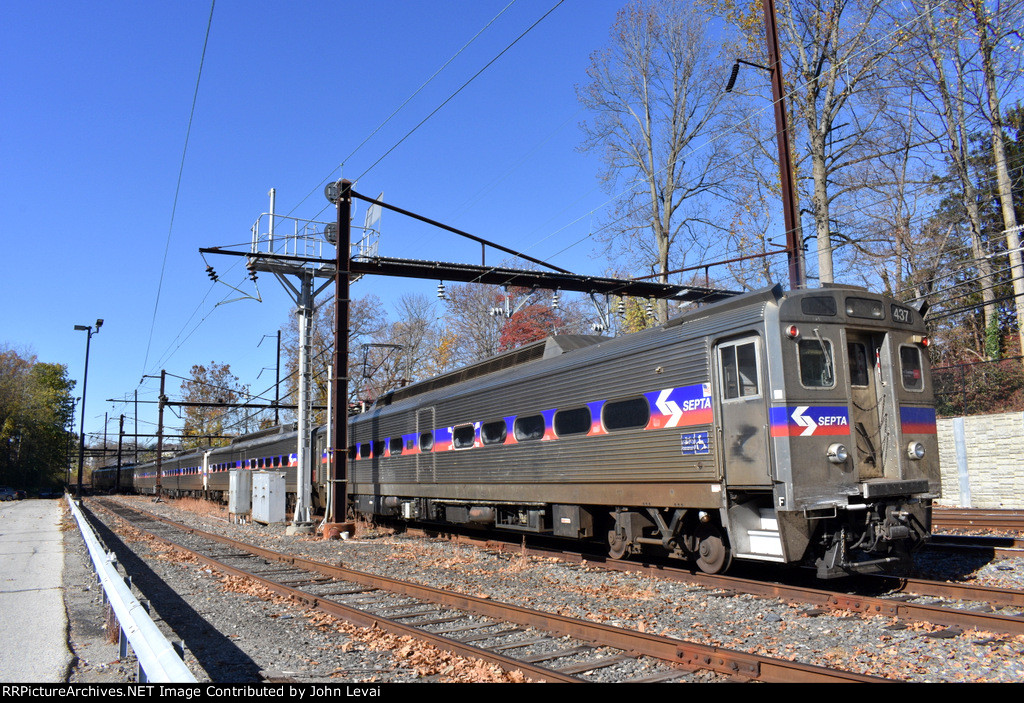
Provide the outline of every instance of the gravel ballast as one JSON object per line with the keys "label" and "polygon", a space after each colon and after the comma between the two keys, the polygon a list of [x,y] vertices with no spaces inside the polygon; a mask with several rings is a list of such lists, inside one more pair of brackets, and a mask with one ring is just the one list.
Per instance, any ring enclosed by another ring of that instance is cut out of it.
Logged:
{"label": "gravel ballast", "polygon": [[[1024,679],[1024,637],[972,631],[956,634],[947,628],[851,612],[827,611],[771,599],[711,590],[692,585],[521,554],[512,547],[500,552],[445,540],[396,535],[384,530],[359,530],[354,540],[326,540],[285,534],[285,526],[233,525],[205,507],[195,511],[193,501],[154,503],[151,499],[133,497],[120,500],[211,532],[228,535],[256,545],[362,571],[408,580],[451,591],[699,643],[900,680],[922,682],[1018,682]],[[522,677],[426,648],[420,643],[354,627],[304,610],[283,599],[179,557],[128,530],[118,530],[121,539],[140,557],[120,557],[138,590],[151,601],[167,631],[186,644],[186,660],[200,681],[235,683],[278,679],[308,682],[518,682]],[[933,579],[945,572],[981,584],[1024,589],[1024,560],[1004,558],[966,564],[955,557],[923,557],[922,565]],[[73,619],[71,638],[80,659],[71,680],[83,683],[125,675],[126,666],[91,646],[87,637],[79,644]],[[704,673],[683,677],[681,681],[722,680]],[[613,678],[616,672],[594,673],[594,680]],[[69,591],[81,596],[81,584],[66,584]]]}

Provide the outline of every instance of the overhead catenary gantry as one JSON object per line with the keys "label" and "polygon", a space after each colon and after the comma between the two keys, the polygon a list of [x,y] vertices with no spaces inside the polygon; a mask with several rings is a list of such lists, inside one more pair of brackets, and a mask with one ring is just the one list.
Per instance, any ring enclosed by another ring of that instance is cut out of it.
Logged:
{"label": "overhead catenary gantry", "polygon": [[[561,268],[493,242],[354,191],[351,182],[344,180],[329,184],[324,193],[337,209],[336,223],[305,221],[268,213],[270,224],[265,234],[260,232],[259,220],[255,226],[249,252],[216,247],[199,249],[202,254],[222,254],[246,257],[249,272],[272,272],[292,293],[301,310],[301,300],[309,300],[284,277],[296,275],[311,292],[314,278],[328,279],[312,293],[313,297],[335,281],[335,328],[332,394],[335,399],[331,415],[328,461],[332,478],[327,523],[341,523],[347,512],[347,422],[348,372],[349,284],[363,275],[371,275],[483,284],[541,290],[579,292],[584,294],[671,300],[694,303],[712,303],[737,293],[708,287],[575,274]],[[488,247],[546,269],[517,269],[501,266],[411,260],[377,256],[376,248],[360,247],[357,254],[352,254],[351,219],[353,199],[361,200],[376,208],[385,208],[479,243],[485,253]],[[307,459],[310,428],[303,432],[300,421],[298,483],[299,505],[309,510],[310,463]],[[295,231],[284,237],[274,232],[275,221],[292,221]],[[300,385],[299,414],[309,402]],[[324,246],[334,246],[335,258],[324,257]],[[302,346],[302,320],[300,316],[300,350]]]}

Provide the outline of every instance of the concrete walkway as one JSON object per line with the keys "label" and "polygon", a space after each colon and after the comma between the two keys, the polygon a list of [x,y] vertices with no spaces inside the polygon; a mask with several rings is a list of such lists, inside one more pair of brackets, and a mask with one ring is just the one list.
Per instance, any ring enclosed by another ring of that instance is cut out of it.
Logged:
{"label": "concrete walkway", "polygon": [[67,644],[68,623],[65,610],[63,586],[64,552],[60,499],[31,499],[19,501],[0,502],[0,683],[61,683],[66,681],[72,657]]}

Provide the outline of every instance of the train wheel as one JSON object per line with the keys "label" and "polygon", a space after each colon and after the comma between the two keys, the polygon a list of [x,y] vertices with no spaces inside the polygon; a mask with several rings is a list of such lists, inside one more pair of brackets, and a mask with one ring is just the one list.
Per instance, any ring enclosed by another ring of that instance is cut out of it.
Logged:
{"label": "train wheel", "polygon": [[613,529],[608,531],[608,545],[609,543],[608,554],[611,559],[621,559],[627,556],[630,552],[630,547],[628,542],[615,531],[617,530]]}
{"label": "train wheel", "polygon": [[696,564],[704,573],[721,573],[727,570],[732,560],[732,555],[719,528],[712,525],[701,526],[698,536],[698,543]]}

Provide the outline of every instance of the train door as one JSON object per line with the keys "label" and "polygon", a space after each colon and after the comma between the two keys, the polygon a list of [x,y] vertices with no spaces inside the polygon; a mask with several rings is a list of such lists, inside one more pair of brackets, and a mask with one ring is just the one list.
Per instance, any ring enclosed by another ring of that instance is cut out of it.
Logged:
{"label": "train door", "polygon": [[873,334],[868,332],[848,331],[846,336],[850,386],[852,434],[855,448],[853,457],[859,479],[881,478],[884,474],[884,454],[886,438],[882,437],[885,407],[881,368],[882,357],[884,353],[884,334]]}
{"label": "train door", "polygon": [[724,474],[729,485],[765,485],[770,483],[768,452],[768,420],[764,392],[764,372],[761,360],[761,342],[759,337],[751,336],[720,343],[716,346],[716,359],[721,415],[720,427]]}
{"label": "train door", "polygon": [[433,482],[435,478],[435,457],[433,450],[435,423],[435,411],[433,407],[418,409],[416,416],[416,423],[417,441],[419,445],[419,451],[416,455],[416,482],[425,481]]}
{"label": "train door", "polygon": [[313,470],[311,475],[311,479],[314,486],[323,485],[328,481],[328,465],[326,461],[328,450],[326,443],[326,432],[322,431],[314,431],[315,443],[314,441],[315,451],[313,457]]}

